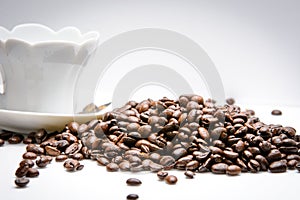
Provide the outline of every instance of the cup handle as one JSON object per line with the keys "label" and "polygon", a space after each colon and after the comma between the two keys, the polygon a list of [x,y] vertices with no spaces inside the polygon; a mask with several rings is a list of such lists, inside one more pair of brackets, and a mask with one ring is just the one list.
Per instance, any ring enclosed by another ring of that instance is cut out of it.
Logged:
{"label": "cup handle", "polygon": [[0,77],[1,75],[0,80],[0,95],[3,95],[5,92],[5,86],[6,84],[4,71],[2,66],[0,63]]}

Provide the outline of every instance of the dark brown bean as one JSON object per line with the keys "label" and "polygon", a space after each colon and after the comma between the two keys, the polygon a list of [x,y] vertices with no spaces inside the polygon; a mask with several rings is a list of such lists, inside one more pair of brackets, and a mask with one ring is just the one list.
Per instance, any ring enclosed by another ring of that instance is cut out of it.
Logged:
{"label": "dark brown bean", "polygon": [[115,172],[119,170],[119,166],[115,163],[110,163],[106,165],[106,167],[107,171],[111,172]]}
{"label": "dark brown bean", "polygon": [[27,178],[21,177],[23,178],[16,178],[15,180],[15,184],[19,187],[24,187],[29,183],[29,179]]}
{"label": "dark brown bean", "polygon": [[159,171],[158,173],[157,171],[157,176],[160,180],[164,180],[168,175],[168,172],[164,171]]}
{"label": "dark brown bean", "polygon": [[23,154],[23,158],[26,159],[28,159],[33,160],[37,158],[37,155],[35,153],[31,152],[27,152]]}
{"label": "dark brown bean", "polygon": [[225,174],[227,169],[228,165],[224,163],[219,163],[212,165],[211,170],[214,174]]}
{"label": "dark brown bean", "polygon": [[172,175],[168,175],[168,177],[167,175],[165,179],[166,183],[167,183],[172,185],[177,183],[178,180],[176,176]]}
{"label": "dark brown bean", "polygon": [[228,98],[227,97],[226,102],[228,105],[233,105],[235,102],[234,98]]}
{"label": "dark brown bean", "polygon": [[19,164],[20,167],[27,166],[30,168],[32,168],[34,166],[34,162],[33,161],[28,159],[23,159],[25,160],[22,160]]}
{"label": "dark brown bean", "polygon": [[16,170],[15,175],[20,178],[25,176],[28,171],[29,167],[26,165],[22,166],[21,166]]}
{"label": "dark brown bean", "polygon": [[273,110],[272,110],[271,114],[274,115],[282,115],[282,111],[281,111],[277,109]]}
{"label": "dark brown bean", "polygon": [[50,163],[48,158],[45,156],[40,156],[36,161],[36,165],[41,168],[44,168],[45,167]]}
{"label": "dark brown bean", "polygon": [[130,178],[128,179],[127,179],[126,183],[128,184],[126,185],[133,186],[137,186],[142,184],[142,183],[139,179],[135,178]]}
{"label": "dark brown bean", "polygon": [[291,160],[287,162],[287,167],[290,169],[295,169],[297,164],[298,164],[298,161],[296,160]]}
{"label": "dark brown bean", "polygon": [[79,161],[73,159],[69,159],[71,160],[68,160],[64,162],[64,166],[66,169],[66,170],[71,172],[72,171],[81,170],[83,167],[83,165],[80,165]]}
{"label": "dark brown bean", "polygon": [[139,198],[140,197],[136,194],[129,194],[129,196],[128,194],[126,198],[129,200],[135,200]]}
{"label": "dark brown bean", "polygon": [[67,158],[68,160],[68,156],[64,154],[62,154],[57,156],[56,156],[55,160],[57,161],[55,162],[62,162],[66,160]]}
{"label": "dark brown bean", "polygon": [[286,171],[287,170],[287,166],[285,162],[284,164],[284,162],[280,160],[281,161],[276,161],[270,164],[269,168],[270,172],[275,173],[281,173]]}
{"label": "dark brown bean", "polygon": [[241,168],[239,166],[235,165],[229,165],[226,170],[226,173],[231,176],[235,176],[240,174],[241,172]]}
{"label": "dark brown bean", "polygon": [[195,174],[193,171],[189,171],[189,170],[184,173],[184,175],[188,178],[192,178],[190,179],[194,178]]}
{"label": "dark brown bean", "polygon": [[13,144],[18,144],[22,142],[24,138],[24,136],[20,134],[14,134],[13,136],[8,139],[8,143]]}
{"label": "dark brown bean", "polygon": [[33,143],[33,139],[29,137],[27,137],[23,139],[23,143],[25,144],[29,144]]}
{"label": "dark brown bean", "polygon": [[30,177],[30,178],[39,176],[39,171],[35,168],[29,168],[26,174],[26,177]]}
{"label": "dark brown bean", "polygon": [[0,147],[4,145],[5,143],[5,141],[4,140],[0,138]]}
{"label": "dark brown bean", "polygon": [[46,153],[51,156],[57,156],[61,154],[61,153],[57,148],[50,146],[46,146],[45,149]]}

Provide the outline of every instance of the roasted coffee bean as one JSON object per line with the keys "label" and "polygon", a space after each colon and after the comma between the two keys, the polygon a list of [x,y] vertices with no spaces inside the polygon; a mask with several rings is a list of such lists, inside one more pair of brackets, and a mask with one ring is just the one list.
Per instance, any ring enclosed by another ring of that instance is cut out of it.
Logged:
{"label": "roasted coffee bean", "polygon": [[76,154],[72,154],[70,157],[74,159],[79,161],[84,159],[84,156],[80,153],[74,153]]}
{"label": "roasted coffee bean", "polygon": [[130,178],[128,179],[127,179],[126,183],[128,184],[126,185],[133,186],[137,186],[142,184],[142,183],[139,179],[135,178]]}
{"label": "roasted coffee bean", "polygon": [[296,161],[300,162],[300,156],[296,154],[290,154],[292,155],[287,155],[287,159],[288,161],[291,160],[298,160]]}
{"label": "roasted coffee bean", "polygon": [[105,157],[101,156],[97,158],[97,162],[101,165],[105,166],[109,164],[111,162]]}
{"label": "roasted coffee bean", "polygon": [[4,140],[8,140],[9,138],[13,136],[13,133],[8,131],[3,131],[1,132],[0,133],[0,139]]}
{"label": "roasted coffee bean", "polygon": [[28,137],[27,137],[23,139],[23,143],[25,144],[29,144],[33,143],[33,139]]}
{"label": "roasted coffee bean", "polygon": [[37,156],[35,153],[31,152],[27,152],[23,154],[23,158],[26,159],[34,160],[38,157]]}
{"label": "roasted coffee bean", "polygon": [[164,171],[159,171],[158,173],[157,171],[157,176],[160,180],[164,180],[168,175],[168,172]]}
{"label": "roasted coffee bean", "polygon": [[42,143],[46,138],[47,137],[47,133],[45,129],[39,129],[35,134],[34,136],[35,140],[38,144]]}
{"label": "roasted coffee bean", "polygon": [[119,165],[120,170],[125,171],[129,171],[130,169],[130,165],[129,161],[128,161],[124,160],[126,161],[122,161]]}
{"label": "roasted coffee bean", "polygon": [[45,149],[46,153],[51,156],[57,156],[61,154],[61,152],[55,147],[50,146],[46,146]]}
{"label": "roasted coffee bean", "polygon": [[2,139],[0,139],[0,147],[4,145],[5,143],[6,142]]}
{"label": "roasted coffee bean", "polygon": [[72,144],[68,147],[66,148],[65,153],[65,154],[69,155],[70,154],[75,154],[79,152],[81,150],[82,146],[82,145],[78,143],[74,143]]}
{"label": "roasted coffee bean", "polygon": [[64,154],[63,154],[56,156],[55,160],[58,162],[61,162],[66,160],[67,158],[68,160],[68,156]]}
{"label": "roasted coffee bean", "polygon": [[22,142],[24,138],[24,136],[20,134],[14,134],[13,136],[8,139],[8,143],[13,144],[18,144]]}
{"label": "roasted coffee bean", "polygon": [[296,160],[291,160],[287,162],[287,167],[290,169],[295,169],[297,164],[300,163]]}
{"label": "roasted coffee bean", "polygon": [[151,164],[150,162],[149,168],[150,166],[150,171],[155,172],[157,172],[163,169],[163,166],[159,164],[152,162]]}
{"label": "roasted coffee bean", "polygon": [[106,167],[107,171],[111,172],[115,172],[119,170],[119,168],[118,164],[114,163],[110,163],[106,165]]}
{"label": "roasted coffee bean", "polygon": [[268,169],[269,164],[267,160],[264,156],[260,155],[256,155],[255,158],[255,160],[259,162],[260,166],[262,171],[267,171]]}
{"label": "roasted coffee bean", "polygon": [[165,179],[166,183],[171,185],[176,184],[178,180],[176,176],[172,175],[169,175],[165,177]]}
{"label": "roasted coffee bean", "polygon": [[26,165],[22,166],[21,166],[16,170],[15,174],[17,178],[18,176],[20,178],[25,176],[28,171],[29,167]]}
{"label": "roasted coffee bean", "polygon": [[271,149],[271,143],[270,143],[267,141],[262,141],[259,145],[260,148],[263,152],[268,153]]}
{"label": "roasted coffee bean", "polygon": [[279,150],[277,149],[272,149],[268,155],[266,156],[268,157],[266,157],[269,162],[274,162],[272,161],[280,160],[281,158],[281,154]]}
{"label": "roasted coffee bean", "polygon": [[77,135],[78,134],[79,124],[77,122],[73,121],[67,124],[69,125],[67,125],[68,129],[71,131],[72,134]]}
{"label": "roasted coffee bean", "polygon": [[283,140],[282,139],[281,145],[284,146],[297,146],[297,142],[295,140],[288,138]]}
{"label": "roasted coffee bean", "polygon": [[287,170],[287,166],[286,163],[285,163],[282,161],[276,161],[272,163],[271,163],[269,167],[270,172],[275,173],[281,173],[286,171]]}
{"label": "roasted coffee bean", "polygon": [[64,162],[64,167],[65,167],[67,171],[72,171],[81,170],[83,167],[84,166],[80,164],[79,161],[72,159],[68,160]]}
{"label": "roasted coffee bean", "polygon": [[175,163],[175,159],[171,156],[162,156],[159,163],[163,166],[169,166]]}
{"label": "roasted coffee bean", "polygon": [[127,197],[127,200],[135,200],[139,198],[140,197],[136,194],[131,194],[127,195],[126,199]]}
{"label": "roasted coffee bean", "polygon": [[228,98],[227,97],[226,102],[228,105],[233,105],[235,102],[234,98]]}
{"label": "roasted coffee bean", "polygon": [[231,176],[235,176],[240,174],[241,172],[241,168],[239,166],[235,165],[229,165],[226,170],[226,174],[230,175]]}
{"label": "roasted coffee bean", "polygon": [[260,166],[259,162],[254,159],[251,159],[248,163],[248,165],[247,165],[250,171],[250,172],[255,173],[259,172],[260,170]]}
{"label": "roasted coffee bean", "polygon": [[21,177],[23,178],[16,178],[15,180],[15,184],[19,187],[24,187],[29,183],[29,179],[27,178]]}
{"label": "roasted coffee bean", "polygon": [[29,168],[26,174],[26,177],[30,177],[31,178],[39,176],[39,171],[35,168]]}
{"label": "roasted coffee bean", "polygon": [[241,152],[245,150],[245,146],[243,141],[241,140],[240,140],[236,143],[235,147],[235,151],[237,152]]}
{"label": "roasted coffee bean", "polygon": [[271,114],[274,115],[282,115],[282,112],[280,110],[274,109],[276,110],[272,110]]}
{"label": "roasted coffee bean", "polygon": [[211,170],[213,173],[218,174],[225,174],[227,169],[228,165],[224,163],[218,163],[213,165],[212,164]]}
{"label": "roasted coffee bean", "polygon": [[280,152],[286,154],[294,154],[298,153],[298,148],[295,146],[281,146],[279,149]]}
{"label": "roasted coffee bean", "polygon": [[223,151],[224,156],[228,159],[235,159],[240,155],[238,153],[230,151],[224,150],[226,151]]}
{"label": "roasted coffee bean", "polygon": [[198,161],[194,160],[191,161],[186,164],[186,169],[191,171],[195,171],[197,168],[198,170],[198,168],[200,164]]}
{"label": "roasted coffee bean", "polygon": [[45,167],[50,163],[48,158],[45,156],[40,156],[36,161],[36,165],[41,168],[44,168]]}
{"label": "roasted coffee bean", "polygon": [[190,179],[194,178],[195,174],[193,171],[189,171],[189,170],[184,173],[184,175],[188,178],[192,178]]}
{"label": "roasted coffee bean", "polygon": [[34,162],[33,161],[28,159],[25,159],[23,160],[19,163],[20,168],[21,167],[28,166],[30,168],[32,168],[34,166]]}

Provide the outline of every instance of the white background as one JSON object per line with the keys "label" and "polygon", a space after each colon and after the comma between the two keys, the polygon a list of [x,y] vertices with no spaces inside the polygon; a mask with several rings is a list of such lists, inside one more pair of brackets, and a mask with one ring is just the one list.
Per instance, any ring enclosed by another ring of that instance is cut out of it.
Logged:
{"label": "white background", "polygon": [[[55,0],[48,1],[32,0],[23,1],[11,0],[0,0],[0,25],[10,29],[18,24],[31,22],[42,23],[57,30],[65,26],[76,26],[84,32],[97,29],[101,34],[100,43],[120,33],[140,28],[161,28],[176,31],[187,36],[198,43],[208,54],[215,64],[221,76],[227,97],[232,96],[240,103],[244,105],[254,104],[269,105],[264,107],[258,107],[258,115],[268,123],[280,123],[298,128],[298,109],[291,107],[282,107],[284,115],[278,118],[270,116],[270,112],[274,107],[281,108],[280,105],[295,106],[300,106],[299,78],[300,66],[299,54],[300,50],[300,0],[264,0],[242,1],[235,0],[191,1],[87,1],[67,0],[63,1]],[[23,199],[55,199],[70,198],[124,199],[128,193],[136,192],[140,195],[140,199],[162,199],[169,196],[175,199],[182,199],[186,196],[201,199],[205,198],[214,199],[220,198],[231,199],[251,199],[264,197],[270,199],[294,198],[298,196],[298,185],[299,173],[293,172],[278,175],[263,173],[258,175],[246,174],[233,178],[225,176],[202,175],[198,173],[195,180],[185,180],[181,172],[177,174],[180,179],[176,186],[168,186],[163,183],[157,182],[155,175],[135,175],[120,173],[108,174],[94,162],[85,162],[86,166],[83,171],[73,174],[65,173],[60,164],[53,164],[46,169],[41,170],[41,176],[37,179],[32,179],[28,188],[15,190],[13,182],[15,170],[25,147],[21,145],[0,147],[0,189],[3,199],[20,199],[23,194]],[[143,186],[136,188],[126,187],[125,179],[132,176],[138,176],[144,181]],[[152,97],[158,94],[147,93]],[[103,191],[104,198],[100,197]]]}

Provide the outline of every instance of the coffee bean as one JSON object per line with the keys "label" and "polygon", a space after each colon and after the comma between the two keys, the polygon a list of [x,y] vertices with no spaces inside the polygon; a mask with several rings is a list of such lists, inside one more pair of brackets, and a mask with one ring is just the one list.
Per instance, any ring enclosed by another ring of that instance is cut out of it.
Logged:
{"label": "coffee bean", "polygon": [[0,147],[4,145],[5,143],[6,142],[2,139],[0,139]]}
{"label": "coffee bean", "polygon": [[226,151],[223,151],[224,156],[228,159],[235,159],[240,155],[238,153],[230,151],[224,150]]}
{"label": "coffee bean", "polygon": [[24,136],[20,134],[14,134],[13,136],[8,139],[8,143],[13,144],[18,144],[22,142],[24,138]]}
{"label": "coffee bean", "polygon": [[282,112],[280,110],[274,109],[276,110],[272,110],[271,114],[274,115],[282,115]]}
{"label": "coffee bean", "polygon": [[57,161],[55,162],[61,162],[66,160],[67,158],[68,160],[68,156],[64,154],[62,154],[57,156],[56,156],[55,160]]}
{"label": "coffee bean", "polygon": [[287,166],[286,163],[285,163],[281,161],[276,161],[272,163],[271,163],[269,167],[270,172],[275,173],[281,173],[286,171],[287,170]]}
{"label": "coffee bean", "polygon": [[157,172],[163,169],[163,166],[159,164],[152,162],[151,164],[150,162],[149,168],[150,166],[150,171],[155,172]]}
{"label": "coffee bean", "polygon": [[50,146],[46,146],[45,149],[46,153],[51,156],[57,156],[61,154],[61,153],[57,148]]}
{"label": "coffee bean", "polygon": [[135,200],[139,198],[140,197],[136,194],[129,194],[129,196],[128,194],[126,198],[129,200]]}
{"label": "coffee bean", "polygon": [[32,168],[34,166],[34,162],[33,161],[28,159],[25,159],[23,160],[19,163],[20,168],[21,167],[28,166],[30,168]]}
{"label": "coffee bean", "polygon": [[229,165],[226,170],[226,174],[230,175],[231,176],[235,176],[240,174],[241,172],[241,168],[239,166],[235,165]]}
{"label": "coffee bean", "polygon": [[262,171],[267,171],[268,169],[269,164],[267,160],[264,156],[260,155],[256,155],[255,158],[255,160],[259,162],[260,166]]}
{"label": "coffee bean", "polygon": [[176,184],[178,180],[176,176],[172,175],[168,175],[168,177],[167,175],[165,179],[166,183],[167,183],[171,185]]}
{"label": "coffee bean", "polygon": [[251,159],[248,163],[248,165],[247,165],[250,171],[250,172],[255,173],[259,172],[260,170],[260,166],[259,162],[254,159]]}
{"label": "coffee bean", "polygon": [[23,154],[23,158],[26,159],[28,159],[33,160],[37,158],[37,155],[35,153],[31,152],[27,152]]}
{"label": "coffee bean", "polygon": [[164,180],[168,175],[168,172],[164,171],[159,171],[158,173],[157,171],[157,176],[160,180]]}
{"label": "coffee bean", "polygon": [[269,162],[274,162],[272,161],[280,160],[281,158],[281,154],[279,150],[277,149],[272,149],[268,155],[266,156],[268,157],[266,157]]}
{"label": "coffee bean", "polygon": [[225,174],[227,169],[228,165],[224,163],[218,163],[213,165],[212,164],[211,170],[213,173],[218,174]]}
{"label": "coffee bean", "polygon": [[192,178],[190,179],[194,178],[195,174],[193,171],[189,171],[189,170],[184,173],[184,175],[188,178]]}
{"label": "coffee bean", "polygon": [[291,160],[287,162],[287,167],[290,169],[295,169],[297,164],[298,164],[298,161],[296,160]]}
{"label": "coffee bean", "polygon": [[80,165],[79,161],[72,159],[68,160],[65,161],[63,166],[65,167],[67,171],[72,172],[72,171],[81,170],[83,167],[83,165]]}
{"label": "coffee bean", "polygon": [[79,124],[77,122],[73,121],[67,124],[69,125],[67,125],[68,129],[71,131],[72,134],[77,135],[78,134]]}
{"label": "coffee bean", "polygon": [[35,134],[34,136],[35,140],[39,145],[41,143],[46,139],[47,135],[47,131],[44,129],[39,129]]}
{"label": "coffee bean", "polygon": [[[129,161],[122,161],[119,165],[120,170],[125,171],[129,171],[130,169],[130,165]],[[108,164],[107,162],[106,166]]]}
{"label": "coffee bean", "polygon": [[8,140],[9,138],[13,136],[13,133],[8,131],[3,131],[1,132],[0,133],[0,139],[4,140]]}
{"label": "coffee bean", "polygon": [[24,187],[29,183],[29,179],[23,177],[21,178],[16,178],[15,180],[15,184],[19,187]]}
{"label": "coffee bean", "polygon": [[119,170],[119,166],[117,164],[113,163],[110,163],[106,165],[106,167],[107,171],[111,172],[115,172]]}
{"label": "coffee bean", "polygon": [[29,144],[33,143],[33,139],[29,137],[27,137],[23,139],[23,143],[25,144]]}
{"label": "coffee bean", "polygon": [[39,176],[39,171],[35,168],[29,168],[26,174],[26,177],[30,177],[30,178]]}
{"label": "coffee bean", "polygon": [[235,102],[234,98],[228,98],[227,97],[226,102],[228,105],[233,105]]}
{"label": "coffee bean", "polygon": [[130,178],[128,179],[127,179],[126,183],[128,184],[126,185],[133,186],[137,186],[142,184],[142,183],[139,179],[135,178]]}
{"label": "coffee bean", "polygon": [[20,178],[25,176],[28,171],[29,167],[26,165],[22,166],[21,166],[16,170],[15,175]]}
{"label": "coffee bean", "polygon": [[70,157],[74,159],[79,161],[84,159],[84,156],[80,153],[74,153],[76,154],[72,154]]}
{"label": "coffee bean", "polygon": [[45,156],[40,156],[36,161],[36,165],[41,168],[44,168],[45,167],[50,163],[48,158]]}

